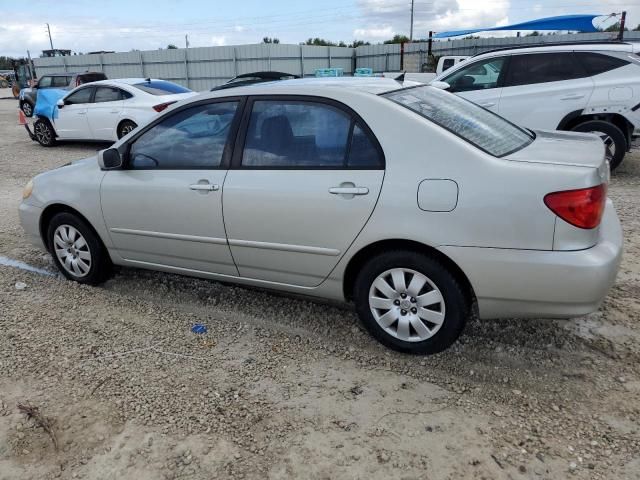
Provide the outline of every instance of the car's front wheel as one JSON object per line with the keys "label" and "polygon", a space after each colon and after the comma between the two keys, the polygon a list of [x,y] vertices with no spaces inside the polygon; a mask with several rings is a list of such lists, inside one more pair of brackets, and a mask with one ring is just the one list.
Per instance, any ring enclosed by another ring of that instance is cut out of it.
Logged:
{"label": "car's front wheel", "polygon": [[23,101],[20,106],[24,114],[28,117],[32,117],[33,115],[33,106],[27,101]]}
{"label": "car's front wheel", "polygon": [[56,135],[54,130],[48,120],[41,118],[35,122],[34,127],[34,134],[37,140],[42,146],[49,147],[56,145]]}
{"label": "car's front wheel", "polygon": [[591,120],[580,124],[573,128],[573,131],[580,132],[593,133],[600,136],[605,146],[605,153],[609,162],[611,171],[615,170],[622,162],[626,153],[627,147],[627,140],[622,130],[615,125],[609,122],[601,120]]}
{"label": "car's front wheel", "polygon": [[132,131],[136,128],[137,128],[137,124],[134,122],[129,120],[125,120],[118,126],[117,135],[118,139],[120,139]]}
{"label": "car's front wheel", "polygon": [[354,298],[358,315],[372,335],[383,344],[397,351],[419,354],[434,354],[448,348],[461,334],[470,311],[470,302],[456,278],[448,268],[432,257],[417,252],[400,250],[387,252],[372,259],[366,263],[357,276],[354,288]]}
{"label": "car's front wheel", "polygon": [[99,284],[107,279],[111,271],[111,262],[107,251],[100,239],[83,219],[69,212],[61,212],[52,217],[47,229],[47,239],[54,262],[58,268],[66,278],[82,283],[93,285]]}

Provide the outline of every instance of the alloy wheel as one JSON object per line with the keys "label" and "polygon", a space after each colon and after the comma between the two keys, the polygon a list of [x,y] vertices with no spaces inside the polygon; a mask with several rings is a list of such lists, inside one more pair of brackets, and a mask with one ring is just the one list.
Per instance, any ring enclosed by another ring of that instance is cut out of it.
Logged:
{"label": "alloy wheel", "polygon": [[615,143],[611,137],[603,132],[593,131],[593,133],[599,136],[602,140],[605,146],[605,153],[606,157],[609,162],[614,158],[616,152],[616,148]]}
{"label": "alloy wheel", "polygon": [[51,142],[51,132],[49,128],[42,122],[38,122],[34,127],[34,132],[38,142],[42,144],[47,145]]}
{"label": "alloy wheel", "polygon": [[26,103],[23,103],[22,108],[23,111],[26,116],[31,116],[33,112],[33,110],[31,106],[28,102],[24,102]]}
{"label": "alloy wheel", "polygon": [[53,238],[55,254],[63,268],[69,273],[76,277],[84,277],[89,273],[92,263],[92,258],[90,249],[85,239],[82,235],[75,227],[68,225],[61,225],[55,229]]}
{"label": "alloy wheel", "polygon": [[415,270],[403,268],[395,268],[384,272],[375,279],[370,288],[369,295],[369,307],[374,318],[380,327],[388,334],[400,340],[411,342],[418,342],[426,340],[435,335],[442,326],[445,319],[445,302],[442,294],[434,282],[425,275]]}

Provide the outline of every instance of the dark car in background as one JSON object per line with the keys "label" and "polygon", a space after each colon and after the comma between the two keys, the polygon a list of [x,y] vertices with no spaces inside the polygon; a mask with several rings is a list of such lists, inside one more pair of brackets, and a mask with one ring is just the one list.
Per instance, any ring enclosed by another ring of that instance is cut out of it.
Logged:
{"label": "dark car in background", "polygon": [[295,79],[300,78],[300,76],[283,72],[271,71],[263,71],[259,72],[255,72],[238,75],[225,83],[212,88],[211,91],[221,90],[231,88],[273,81]]}
{"label": "dark car in background", "polygon": [[103,80],[107,80],[107,76],[101,72],[84,72],[82,73],[69,73],[47,74],[42,76],[34,87],[30,88],[25,88],[21,90],[19,98],[19,105],[21,109],[27,117],[31,117],[36,103],[38,90],[48,88],[57,88],[70,90],[86,83]]}

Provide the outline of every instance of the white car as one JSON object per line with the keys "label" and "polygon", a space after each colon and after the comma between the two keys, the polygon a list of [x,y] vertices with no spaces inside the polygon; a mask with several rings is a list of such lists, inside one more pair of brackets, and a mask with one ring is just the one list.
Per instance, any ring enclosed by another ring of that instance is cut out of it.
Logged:
{"label": "white car", "polygon": [[98,155],[36,176],[25,188],[19,216],[31,242],[50,252],[57,266],[68,279],[94,285],[108,278],[112,264],[164,271],[339,300],[353,300],[360,318],[376,338],[392,348],[413,353],[435,353],[454,343],[476,303],[480,318],[511,317],[572,317],[597,310],[615,278],[622,252],[622,232],[615,210],[606,196],[609,173],[601,140],[590,134],[527,131],[468,101],[429,86],[378,78],[293,79],[209,92],[177,104]]}
{"label": "white car", "polygon": [[163,80],[153,79],[132,78],[98,81],[85,84],[74,89],[57,103],[57,112],[52,119],[40,115],[34,125],[35,139],[42,145],[47,147],[52,146],[59,140],[116,141],[135,129],[139,125],[145,124],[173,103],[198,94],[177,84]]}
{"label": "white car", "polygon": [[475,56],[453,67],[436,78],[438,85],[493,111],[519,125],[533,129],[566,130],[598,133],[604,140],[612,170],[618,166],[631,145],[632,139],[640,134],[640,43],[613,43],[590,43],[527,47],[497,50]]}

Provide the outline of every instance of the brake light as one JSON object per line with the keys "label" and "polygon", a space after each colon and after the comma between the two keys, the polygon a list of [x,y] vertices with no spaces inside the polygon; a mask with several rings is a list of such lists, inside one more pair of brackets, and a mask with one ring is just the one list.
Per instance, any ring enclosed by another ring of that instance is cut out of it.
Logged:
{"label": "brake light", "polygon": [[160,104],[153,106],[153,108],[156,112],[160,112],[164,110],[169,106],[172,104],[178,102],[176,101],[172,101],[168,102]]}
{"label": "brake light", "polygon": [[544,198],[544,202],[554,213],[567,222],[577,227],[585,229],[591,229],[596,227],[600,224],[604,210],[606,199],[607,187],[605,183],[594,187],[574,190],[556,192],[547,194]]}

